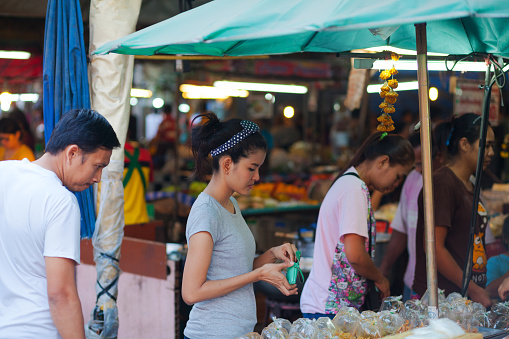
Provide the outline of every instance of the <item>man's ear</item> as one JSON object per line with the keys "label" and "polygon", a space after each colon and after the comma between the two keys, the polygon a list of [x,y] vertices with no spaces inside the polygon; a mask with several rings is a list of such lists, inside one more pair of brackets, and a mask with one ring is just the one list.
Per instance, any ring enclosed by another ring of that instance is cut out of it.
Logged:
{"label": "man's ear", "polygon": [[76,158],[77,160],[78,155],[80,155],[81,151],[79,147],[77,145],[73,144],[66,147],[66,149],[64,150],[66,158],[66,160],[70,165]]}

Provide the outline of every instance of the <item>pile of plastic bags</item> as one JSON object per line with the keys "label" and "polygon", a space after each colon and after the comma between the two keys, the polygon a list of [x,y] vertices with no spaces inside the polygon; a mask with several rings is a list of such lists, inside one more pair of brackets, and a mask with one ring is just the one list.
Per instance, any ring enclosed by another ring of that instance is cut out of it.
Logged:
{"label": "pile of plastic bags", "polygon": [[[342,307],[334,318],[323,317],[316,320],[301,318],[292,323],[284,318],[274,318],[272,323],[262,330],[261,335],[254,332],[242,336],[236,339],[332,339],[347,339],[360,338],[365,339],[380,338],[418,328],[427,327],[430,323],[427,312],[428,300],[428,293],[426,293],[421,300],[409,300],[403,303],[401,295],[397,297],[393,296],[383,299],[380,312],[366,311],[360,313],[357,309],[350,307]],[[509,303],[497,303],[488,312],[481,304],[473,302],[463,297],[458,293],[452,293],[445,298],[443,291],[439,291],[439,317],[451,320],[466,332],[477,332],[477,327],[481,327],[505,330],[509,329]]]}

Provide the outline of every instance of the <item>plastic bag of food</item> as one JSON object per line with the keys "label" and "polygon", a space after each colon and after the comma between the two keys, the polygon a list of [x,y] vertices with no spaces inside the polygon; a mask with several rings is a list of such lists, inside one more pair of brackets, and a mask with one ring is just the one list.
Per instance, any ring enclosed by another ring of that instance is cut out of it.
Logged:
{"label": "plastic bag of food", "polygon": [[327,329],[322,328],[317,330],[311,339],[329,339],[336,338],[335,333],[336,335],[335,331],[331,331]]}
{"label": "plastic bag of food", "polygon": [[496,314],[499,315],[505,315],[509,314],[509,307],[507,303],[503,302],[501,303],[496,303],[496,304],[492,306],[491,311]]}
{"label": "plastic bag of food", "polygon": [[503,330],[508,330],[509,328],[509,316],[507,315],[500,315],[493,325],[493,327],[491,328]]}
{"label": "plastic bag of food", "polygon": [[476,302],[472,302],[472,306],[474,313],[476,312],[480,312],[485,313],[487,311],[485,307],[481,304]]}
{"label": "plastic bag of food", "polygon": [[457,299],[452,302],[450,309],[448,313],[448,318],[454,321],[459,324],[463,323],[463,319],[467,317],[471,317],[474,312],[473,306],[472,305],[472,301],[463,298],[461,299]]}
{"label": "plastic bag of food", "polygon": [[315,322],[312,320],[304,318],[299,318],[292,324],[291,329],[289,334],[293,334],[297,333],[304,337],[305,338],[309,338],[313,336],[317,329],[315,326]]}
{"label": "plastic bag of food", "polygon": [[324,329],[328,331],[332,334],[333,334],[336,332],[336,328],[332,321],[329,317],[321,317],[316,320],[315,325],[317,329]]}
{"label": "plastic bag of food", "polygon": [[261,335],[263,339],[284,339],[288,336],[288,332],[283,328],[265,327],[262,331]]}
{"label": "plastic bag of food", "polygon": [[276,328],[276,329],[283,328],[289,333],[291,329],[291,322],[288,320],[283,318],[279,318],[273,317],[273,322],[268,325],[267,327]]}
{"label": "plastic bag of food", "polygon": [[426,314],[425,309],[420,300],[414,299],[410,299],[412,300],[407,300],[404,304],[404,306],[400,313],[405,319],[405,315],[407,311],[410,311],[419,314]]}
{"label": "plastic bag of food", "polygon": [[340,332],[354,334],[358,322],[362,319],[357,309],[349,307],[345,308],[341,308],[332,321],[337,330],[342,331]]}
{"label": "plastic bag of food", "polygon": [[261,335],[256,332],[251,332],[235,339],[261,339],[262,337]]}
{"label": "plastic bag of food", "polygon": [[424,314],[417,312],[419,311],[409,310],[407,309],[402,317],[404,319],[407,329],[412,329],[425,326],[428,325],[428,319],[427,315],[422,315]]}
{"label": "plastic bag of food", "polygon": [[402,309],[404,306],[403,302],[400,300],[402,300],[402,296],[390,296],[383,299],[381,304],[380,311],[395,311],[399,313]]}
{"label": "plastic bag of food", "polygon": [[448,316],[448,312],[450,311],[451,305],[446,301],[441,303],[440,303],[438,308],[439,312],[439,318],[447,318]]}
{"label": "plastic bag of food", "polygon": [[358,323],[355,330],[355,334],[357,338],[363,338],[370,339],[381,338],[382,336],[382,332],[378,324],[378,321],[374,319],[361,319]]}
{"label": "plastic bag of food", "polygon": [[360,313],[361,317],[361,318],[366,319],[377,319],[378,317],[378,313],[371,310],[366,310]]}
{"label": "plastic bag of food", "polygon": [[473,332],[474,328],[477,327],[487,327],[486,324],[486,319],[485,312],[476,311],[469,317],[464,318],[461,324],[464,329],[468,332]]}
{"label": "plastic bag of food", "polygon": [[392,334],[398,333],[398,332],[402,327],[406,321],[395,311],[381,311],[378,315],[378,324],[381,330],[382,336],[386,336]]}
{"label": "plastic bag of food", "polygon": [[452,292],[447,296],[446,301],[450,304],[454,301],[458,299],[464,299],[461,295],[460,293],[456,292]]}
{"label": "plastic bag of food", "polygon": [[[422,297],[421,298],[421,302],[424,307],[427,307],[429,304],[429,293],[427,289],[426,291]],[[438,289],[438,303],[442,302],[446,300],[445,295],[445,291],[440,289]]]}

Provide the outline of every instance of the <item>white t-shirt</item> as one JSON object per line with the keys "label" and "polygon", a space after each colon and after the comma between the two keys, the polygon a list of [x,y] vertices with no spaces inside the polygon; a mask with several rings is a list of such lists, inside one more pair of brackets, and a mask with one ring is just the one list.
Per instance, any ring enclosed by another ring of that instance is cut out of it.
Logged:
{"label": "white t-shirt", "polygon": [[79,264],[80,256],[80,214],[78,202],[75,196],[63,186],[61,181],[54,172],[45,169],[25,159],[21,161],[0,161],[0,335],[0,339],[24,338],[42,338],[49,339],[60,338],[49,311],[45,265],[45,257],[59,257],[72,259]]}
{"label": "white t-shirt", "polygon": [[[327,193],[320,208],[318,219],[315,241],[312,269],[301,294],[300,304],[302,313],[326,313],[326,304],[329,294],[329,286],[331,282],[333,261],[337,244],[343,240],[343,236],[347,234],[357,234],[367,239],[369,237],[367,225],[368,202],[366,198],[366,194],[362,189],[362,181],[351,175],[347,175],[336,180]],[[352,166],[346,173],[351,172],[358,173]]]}
{"label": "white t-shirt", "polygon": [[408,175],[403,185],[400,197],[400,201],[394,218],[390,226],[395,230],[407,235],[407,248],[409,256],[408,263],[404,277],[404,284],[410,288],[413,284],[416,261],[416,246],[415,244],[418,215],[418,197],[423,185],[422,174],[415,170],[413,170]]}

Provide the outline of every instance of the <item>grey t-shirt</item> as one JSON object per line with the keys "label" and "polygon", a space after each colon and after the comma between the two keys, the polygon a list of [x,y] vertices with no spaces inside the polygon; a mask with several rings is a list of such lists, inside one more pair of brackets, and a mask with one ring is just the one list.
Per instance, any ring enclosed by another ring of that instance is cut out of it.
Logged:
{"label": "grey t-shirt", "polygon": [[[230,213],[213,198],[205,193],[201,193],[192,206],[187,224],[186,234],[187,242],[196,233],[205,231],[211,234],[214,244],[211,262],[207,274],[207,280],[221,280],[247,273],[253,270],[253,262],[255,254],[255,242],[252,234],[241,214],[238,203],[234,198],[230,198],[235,208],[235,214]],[[214,338],[220,339],[235,338],[253,331],[257,318],[253,285],[251,284],[221,297],[197,303],[193,306],[184,333],[189,339]]]}

